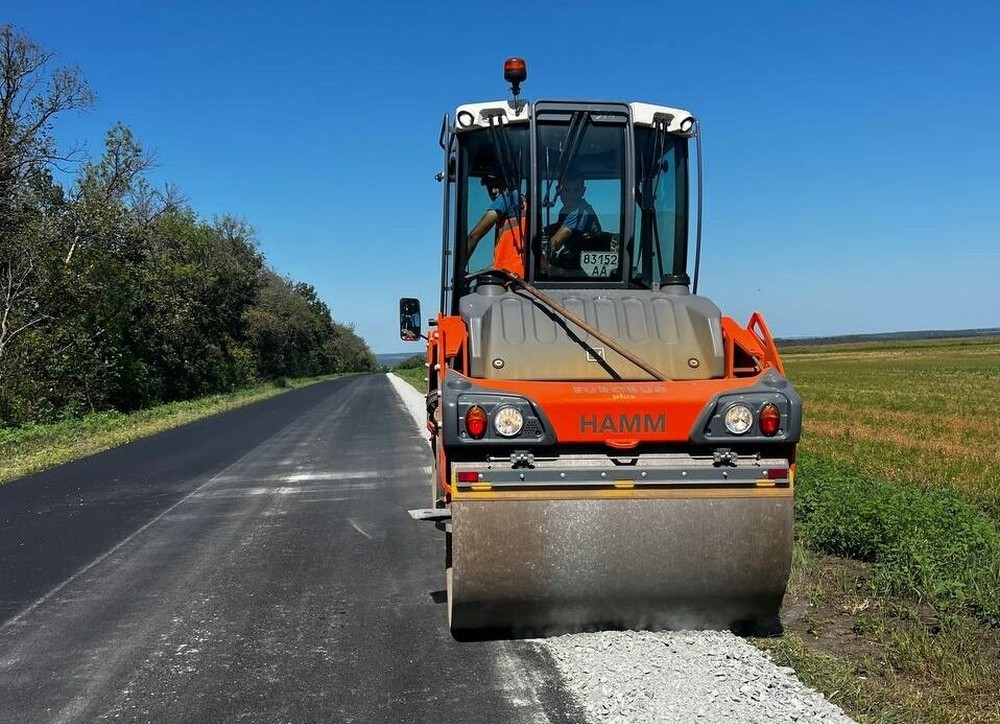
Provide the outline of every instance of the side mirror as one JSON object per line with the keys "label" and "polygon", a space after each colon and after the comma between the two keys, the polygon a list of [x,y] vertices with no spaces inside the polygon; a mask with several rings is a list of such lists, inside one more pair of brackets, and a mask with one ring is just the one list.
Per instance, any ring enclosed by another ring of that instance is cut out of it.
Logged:
{"label": "side mirror", "polygon": [[400,317],[400,337],[405,341],[418,341],[421,337],[421,326],[420,303],[418,299],[412,298],[402,298],[399,303]]}

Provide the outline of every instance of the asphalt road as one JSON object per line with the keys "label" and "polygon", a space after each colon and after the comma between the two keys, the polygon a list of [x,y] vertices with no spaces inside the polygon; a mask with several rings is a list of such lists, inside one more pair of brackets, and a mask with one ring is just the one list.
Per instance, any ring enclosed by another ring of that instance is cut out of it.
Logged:
{"label": "asphalt road", "polygon": [[384,375],[339,380],[309,387],[0,487],[0,722],[469,722],[579,722],[585,719],[564,689],[546,650],[528,641],[455,642],[448,632],[444,607],[443,538],[430,524],[410,521],[406,509],[425,506],[429,451]]}

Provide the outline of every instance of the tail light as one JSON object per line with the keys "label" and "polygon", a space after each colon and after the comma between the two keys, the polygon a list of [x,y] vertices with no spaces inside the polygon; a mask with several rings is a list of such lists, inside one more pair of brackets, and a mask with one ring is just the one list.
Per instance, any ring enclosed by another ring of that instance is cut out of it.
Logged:
{"label": "tail light", "polygon": [[760,430],[763,435],[768,436],[774,436],[780,428],[781,416],[777,406],[772,403],[765,403],[760,410],[758,420]]}
{"label": "tail light", "polygon": [[483,408],[478,405],[474,405],[467,410],[465,417],[465,425],[467,433],[474,439],[481,439],[485,434],[487,427],[487,415]]}

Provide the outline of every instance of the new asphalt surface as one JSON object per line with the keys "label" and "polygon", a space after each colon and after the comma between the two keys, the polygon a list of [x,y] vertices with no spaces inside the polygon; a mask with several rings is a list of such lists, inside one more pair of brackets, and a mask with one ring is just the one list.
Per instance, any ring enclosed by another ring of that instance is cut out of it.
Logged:
{"label": "new asphalt surface", "polygon": [[443,538],[430,524],[410,521],[406,509],[426,506],[429,449],[383,375],[341,379],[304,388],[0,487],[0,722],[518,722],[576,722],[585,719],[563,687],[545,650],[527,641],[455,642],[448,632],[444,607]]}

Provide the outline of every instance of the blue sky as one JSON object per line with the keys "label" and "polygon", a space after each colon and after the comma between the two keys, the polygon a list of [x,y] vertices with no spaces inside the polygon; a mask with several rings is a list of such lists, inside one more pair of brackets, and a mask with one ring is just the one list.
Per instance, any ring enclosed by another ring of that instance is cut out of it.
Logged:
{"label": "blue sky", "polygon": [[94,110],[60,118],[54,131],[63,146],[78,145],[98,156],[105,129],[120,120],[159,158],[153,180],[177,185],[202,217],[230,212],[256,226],[264,253],[276,271],[314,285],[339,322],[352,323],[376,353],[415,350],[398,340],[397,299],[419,296],[427,318],[437,310],[440,269],[440,186],[433,179],[442,162],[437,142],[442,116],[462,103],[507,97],[501,63],[514,54],[528,61],[527,99],[581,98],[650,102],[690,109],[701,119],[705,149],[705,242],[700,290],[740,322],[759,309],[777,337],[906,330],[1000,327],[1000,4],[992,2],[750,2],[398,3],[152,1],[115,2],[20,0],[0,15],[58,57],[58,63],[79,65],[99,99]]}

